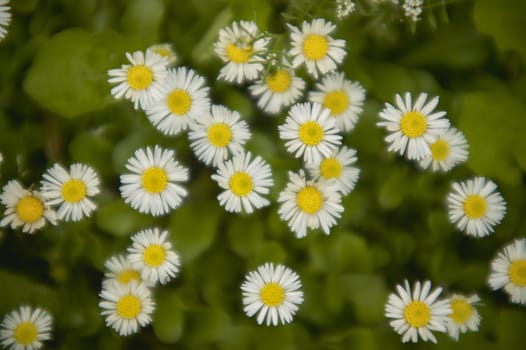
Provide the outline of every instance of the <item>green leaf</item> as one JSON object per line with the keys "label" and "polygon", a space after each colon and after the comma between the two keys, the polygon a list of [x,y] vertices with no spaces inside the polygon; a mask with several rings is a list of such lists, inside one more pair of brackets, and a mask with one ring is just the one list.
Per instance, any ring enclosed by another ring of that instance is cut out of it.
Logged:
{"label": "green leaf", "polygon": [[254,21],[258,26],[261,31],[265,30],[270,15],[272,11],[272,7],[269,1],[258,1],[236,0],[229,0],[230,7],[234,15],[235,19],[242,20],[247,20]]}
{"label": "green leaf", "polygon": [[239,217],[235,220],[231,220],[228,227],[227,235],[230,248],[240,256],[246,258],[252,256],[258,249],[264,238],[263,223],[257,217],[251,216],[253,217]]}
{"label": "green leaf", "polygon": [[217,308],[210,308],[202,307],[190,311],[188,314],[188,339],[191,339],[192,344],[206,344],[221,341],[227,337],[231,324],[230,316],[225,312]]}
{"label": "green leaf", "polygon": [[179,341],[183,334],[183,328],[184,314],[183,310],[184,304],[178,294],[168,290],[160,289],[156,291],[156,307],[152,318],[153,320],[153,330],[157,338],[164,343],[173,344]]}
{"label": "green leaf", "polygon": [[116,236],[128,236],[134,233],[138,230],[153,225],[154,223],[154,219],[148,215],[141,214],[126,204],[120,199],[118,199],[101,205],[97,211],[95,217],[96,224],[100,229]]}
{"label": "green leaf", "polygon": [[388,294],[383,277],[370,274],[347,274],[342,279],[342,283],[347,295],[348,299],[353,306],[357,318],[361,323],[374,325],[384,320],[384,307]]}
{"label": "green leaf", "polygon": [[134,35],[145,45],[150,45],[156,43],[159,39],[159,32],[164,12],[164,5],[162,0],[129,0],[127,3],[127,7],[122,18],[122,28],[128,33]]}
{"label": "green leaf", "polygon": [[76,135],[69,145],[69,152],[73,160],[86,164],[88,164],[94,167],[100,175],[105,176],[109,175],[112,170],[108,165],[108,159],[111,159],[112,152],[114,147],[110,141],[102,135],[100,135],[94,132],[89,131],[87,132],[81,132]]}

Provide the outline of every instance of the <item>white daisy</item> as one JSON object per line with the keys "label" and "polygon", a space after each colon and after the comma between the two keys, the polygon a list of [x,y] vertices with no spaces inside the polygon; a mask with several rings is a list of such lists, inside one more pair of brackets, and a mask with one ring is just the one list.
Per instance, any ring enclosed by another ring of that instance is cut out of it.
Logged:
{"label": "white daisy", "polygon": [[127,249],[128,253],[127,258],[134,269],[141,271],[141,278],[154,286],[157,282],[165,284],[175,277],[179,270],[180,262],[179,255],[172,249],[172,245],[168,239],[168,231],[162,231],[157,228],[141,230],[131,237],[132,242],[132,246]]}
{"label": "white daisy", "polygon": [[303,21],[301,30],[294,26],[287,24],[291,32],[291,43],[292,47],[289,52],[290,55],[293,59],[293,66],[296,68],[303,64],[305,64],[308,73],[317,79],[320,72],[323,75],[336,69],[338,64],[342,62],[346,55],[345,47],[346,43],[345,40],[339,39],[335,40],[329,34],[333,32],[336,27],[333,23],[320,18],[315,18],[311,22]]}
{"label": "white daisy", "polygon": [[494,182],[483,177],[477,177],[460,183],[453,183],[452,188],[447,197],[449,220],[460,230],[471,236],[478,237],[486,236],[495,231],[493,227],[501,222],[506,212],[506,204],[502,196],[497,190],[497,186]]}
{"label": "white daisy", "polygon": [[132,281],[136,281],[137,283],[144,282],[141,277],[141,270],[134,268],[127,258],[123,255],[119,254],[111,257],[105,261],[104,265],[107,270],[105,273],[105,278],[103,281],[103,289],[110,283],[114,280],[121,284],[125,285],[130,283]]}
{"label": "white daisy", "polygon": [[431,331],[446,332],[446,328],[451,311],[449,299],[437,300],[443,288],[439,287],[431,292],[431,282],[425,281],[422,285],[419,280],[414,284],[413,293],[407,279],[403,288],[400,284],[396,286],[398,294],[391,293],[385,306],[385,317],[393,319],[390,324],[396,332],[402,336],[402,342],[405,343],[409,341],[416,343],[419,337],[424,341],[431,341],[436,344],[437,340]]}
{"label": "white daisy", "polygon": [[105,317],[106,325],[117,331],[121,336],[125,336],[136,333],[143,327],[151,323],[151,315],[155,309],[155,304],[152,298],[150,289],[143,283],[139,283],[132,281],[125,285],[119,283],[114,280],[102,289],[100,295],[101,299],[99,306],[102,310],[101,315]]}
{"label": "white daisy", "polygon": [[257,79],[264,68],[265,57],[262,54],[266,53],[270,40],[268,36],[260,35],[256,22],[242,21],[234,21],[231,26],[223,28],[219,32],[219,36],[218,40],[214,45],[215,52],[225,64],[221,69],[218,78],[231,82],[235,81],[238,85],[247,80],[252,81]]}
{"label": "white daisy", "polygon": [[285,145],[288,152],[293,153],[296,158],[303,156],[304,161],[310,163],[319,163],[323,157],[329,157],[331,154],[341,143],[342,136],[338,134],[339,130],[335,125],[335,119],[330,117],[330,111],[317,103],[312,104],[308,103],[299,103],[292,106],[286,119],[284,124],[279,126],[279,134],[281,139],[286,141]]}
{"label": "white daisy", "polygon": [[322,104],[326,108],[330,110],[330,116],[335,118],[336,126],[342,131],[347,132],[353,129],[359,117],[363,110],[363,106],[365,98],[365,90],[358,82],[354,82],[346,79],[344,73],[333,72],[323,77],[321,82],[317,82],[316,87],[317,91],[309,92],[309,101]]}
{"label": "white daisy", "polygon": [[308,163],[305,165],[311,176],[315,179],[320,179],[324,181],[332,181],[336,182],[342,195],[347,195],[353,190],[360,173],[360,169],[353,165],[357,162],[356,152],[354,149],[343,146],[341,148],[334,150],[332,154],[328,157],[323,159],[319,164]]}
{"label": "white daisy", "polygon": [[167,65],[171,65],[171,66],[175,65],[177,60],[177,56],[173,46],[171,43],[163,43],[159,44],[156,44],[149,47],[148,49],[161,56],[161,57],[165,57],[167,61]]}
{"label": "white daisy", "polygon": [[191,124],[188,136],[194,153],[198,159],[206,164],[216,167],[227,159],[231,156],[243,151],[243,146],[251,136],[247,123],[243,120],[237,111],[232,111],[221,105],[212,105],[210,114],[204,115]]}
{"label": "white daisy", "polygon": [[0,222],[1,227],[9,225],[12,229],[16,229],[22,225],[22,231],[31,234],[35,231],[45,226],[47,221],[56,226],[56,213],[49,205],[39,191],[31,191],[27,190],[16,180],[10,180],[3,188],[3,192],[0,196],[1,203],[6,206],[3,219]]}
{"label": "white daisy", "polygon": [[516,240],[503,248],[491,262],[491,271],[488,280],[491,289],[496,290],[503,288],[510,297],[511,302],[515,303],[526,304],[526,239],[522,238]]}
{"label": "white daisy", "polygon": [[157,129],[164,134],[170,136],[176,135],[183,131],[186,131],[192,120],[197,119],[209,112],[210,106],[209,89],[205,84],[205,79],[193,70],[185,67],[179,67],[176,69],[170,69],[167,76],[164,81],[164,86],[165,92],[160,100],[154,102],[144,109],[148,118]]}
{"label": "white daisy", "polygon": [[150,50],[146,50],[146,54],[140,51],[136,51],[131,54],[126,52],[126,56],[131,64],[125,64],[116,69],[110,69],[108,72],[109,77],[108,82],[112,84],[119,84],[111,89],[111,93],[117,100],[123,97],[132,101],[136,110],[139,107],[144,110],[149,104],[162,98],[163,82],[167,73],[167,58],[161,56]]}
{"label": "white daisy", "polygon": [[0,343],[5,349],[16,350],[36,350],[42,348],[43,342],[51,339],[51,334],[53,318],[48,312],[40,308],[33,309],[28,306],[20,306],[18,310],[14,310],[5,315],[0,326]]}
{"label": "white daisy", "polygon": [[182,166],[175,159],[175,151],[162,148],[156,145],[153,150],[149,147],[136,150],[135,155],[127,161],[126,168],[132,173],[120,175],[120,180],[121,184],[120,189],[121,194],[125,201],[135,209],[142,213],[148,213],[154,216],[164,215],[176,208],[182,203],[182,199],[187,195],[186,189],[177,183],[188,181],[189,177],[187,168]]}
{"label": "white daisy", "polygon": [[286,221],[289,227],[295,234],[298,239],[306,236],[307,228],[313,229],[317,229],[321,227],[325,234],[330,234],[330,228],[336,224],[336,219],[340,217],[344,209],[341,203],[341,195],[339,192],[339,187],[336,183],[307,180],[304,171],[301,169],[299,173],[289,172],[289,181],[285,189],[279,194],[278,201],[281,205],[278,212],[282,221]]}
{"label": "white daisy", "polygon": [[388,151],[392,151],[397,152],[401,155],[406,155],[408,159],[415,159],[419,160],[431,155],[431,150],[429,144],[433,143],[438,137],[448,129],[450,125],[449,121],[443,116],[447,113],[443,111],[432,113],[439,101],[439,97],[435,97],[426,104],[427,94],[421,92],[413,106],[411,94],[406,92],[404,98],[397,94],[396,99],[397,108],[386,102],[384,109],[380,113],[380,117],[385,120],[377,123],[377,125],[385,127],[390,134],[384,139],[389,143]]}
{"label": "white daisy", "polygon": [[7,33],[7,29],[6,28],[10,23],[11,19],[11,15],[10,11],[9,0],[0,0],[0,41],[4,39]]}
{"label": "white daisy", "polygon": [[467,297],[458,294],[454,294],[449,298],[452,311],[449,317],[447,328],[448,333],[454,340],[458,341],[460,333],[466,333],[468,330],[473,331],[478,331],[481,319],[480,315],[475,307],[480,300],[477,294]]}
{"label": "white daisy", "polygon": [[420,15],[422,14],[423,10],[423,6],[424,0],[404,0],[402,7],[404,11],[404,16],[408,18],[413,22],[416,22],[420,20]]}
{"label": "white daisy", "polygon": [[294,316],[298,310],[300,305],[303,301],[302,285],[298,275],[293,271],[282,265],[277,265],[275,268],[273,263],[267,263],[258,267],[256,271],[249,272],[246,276],[244,282],[241,287],[243,298],[244,310],[247,315],[251,317],[257,314],[257,323],[261,324],[266,320],[266,326],[272,325],[276,326],[280,323],[285,324],[292,322]]}
{"label": "white daisy", "polygon": [[269,200],[261,196],[269,194],[269,189],[273,184],[272,173],[269,164],[263,160],[260,156],[255,157],[252,161],[250,152],[246,153],[240,153],[218,166],[216,174],[212,174],[212,178],[224,191],[217,197],[220,203],[228,212],[241,212],[242,210],[248,213],[253,213],[253,207],[258,209],[270,204]]}
{"label": "white daisy", "polygon": [[93,168],[83,164],[76,163],[70,166],[69,174],[61,165],[56,164],[45,173],[41,182],[41,194],[48,200],[48,204],[53,206],[59,205],[57,216],[59,220],[72,221],[78,221],[85,217],[89,217],[96,208],[96,206],[89,197],[92,197],[99,193],[99,179]]}
{"label": "white daisy", "polygon": [[424,158],[419,161],[419,164],[422,169],[428,169],[430,166],[432,171],[438,171],[447,172],[457,165],[466,162],[469,156],[469,146],[463,133],[454,127],[450,127],[447,131],[440,135],[436,141],[430,144],[431,155]]}

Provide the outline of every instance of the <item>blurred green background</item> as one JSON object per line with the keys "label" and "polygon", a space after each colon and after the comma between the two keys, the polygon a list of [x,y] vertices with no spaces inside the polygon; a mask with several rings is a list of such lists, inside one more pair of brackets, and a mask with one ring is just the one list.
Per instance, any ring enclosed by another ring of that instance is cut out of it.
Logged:
{"label": "blurred green background", "polygon": [[[97,168],[102,180],[102,192],[96,199],[99,208],[92,218],[44,229],[31,236],[7,228],[0,232],[0,316],[24,303],[46,307],[55,317],[53,340],[46,343],[46,349],[365,349],[522,349],[526,314],[525,306],[510,304],[504,292],[491,292],[486,284],[489,262],[502,246],[525,233],[526,107],[526,2],[520,0],[426,1],[421,21],[415,26],[404,20],[401,11],[386,1],[361,0],[355,13],[338,22],[333,1],[231,0],[13,0],[9,34],[0,45],[0,149],[3,155],[0,183],[19,178],[26,186],[39,183],[42,173],[54,163],[84,162]],[[299,241],[279,219],[275,199],[286,184],[288,170],[298,170],[302,164],[289,155],[278,138],[277,126],[283,122],[285,115],[272,119],[260,113],[245,87],[235,87],[216,80],[221,64],[211,50],[219,29],[236,19],[256,20],[261,29],[277,34],[287,44],[286,22],[296,24],[320,16],[338,24],[334,37],[347,40],[348,55],[341,68],[351,80],[359,80],[369,93],[365,110],[355,130],[345,137],[345,144],[357,150],[361,175],[355,190],[344,199],[345,214],[328,237],[315,230]],[[271,194],[273,205],[252,215],[226,214],[214,198],[220,192],[210,177],[212,170],[199,164],[191,154],[186,137],[164,138],[130,102],[112,99],[106,71],[125,63],[125,51],[140,50],[159,42],[174,43],[181,65],[192,67],[207,78],[214,102],[239,111],[250,124],[253,135],[247,147],[270,162],[276,182]],[[180,277],[155,291],[157,307],[152,324],[135,336],[123,337],[105,327],[97,304],[106,258],[124,251],[135,231],[155,225],[168,229],[183,262]],[[447,111],[452,124],[464,132],[470,145],[470,160],[447,174],[423,173],[413,164],[385,151],[384,132],[375,126],[379,110],[397,94],[407,91],[440,96],[439,108]],[[458,343],[438,333],[439,344],[402,344],[384,317],[383,308],[388,294],[403,280],[430,279],[434,286],[442,285],[447,293],[479,293],[484,304],[478,307],[483,319],[479,333],[462,334]],[[181,162],[192,169],[188,197],[180,208],[165,217],[155,218],[135,212],[119,198],[119,176],[136,148],[155,144],[174,148]],[[285,264],[300,274],[306,299],[292,324],[278,327],[260,327],[243,313],[240,286],[247,272],[268,261]],[[493,235],[479,240],[458,233],[446,218],[445,197],[451,183],[476,175],[486,176],[496,181],[508,205],[508,213]]]}

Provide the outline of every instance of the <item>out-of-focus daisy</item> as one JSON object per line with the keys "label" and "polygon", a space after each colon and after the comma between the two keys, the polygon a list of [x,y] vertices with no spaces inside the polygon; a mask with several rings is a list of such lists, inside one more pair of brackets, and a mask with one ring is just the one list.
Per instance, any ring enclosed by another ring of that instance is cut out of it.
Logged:
{"label": "out-of-focus daisy", "polygon": [[340,20],[342,20],[354,11],[356,7],[356,4],[351,0],[336,0],[336,4],[337,4],[336,10],[337,18]]}
{"label": "out-of-focus daisy", "polygon": [[0,342],[3,348],[13,350],[36,350],[42,348],[43,342],[51,339],[51,334],[53,318],[48,312],[40,308],[32,308],[28,306],[20,306],[19,309],[12,311],[4,316],[2,323],[0,325]]}
{"label": "out-of-focus daisy", "polygon": [[437,340],[431,331],[447,332],[448,318],[452,311],[451,309],[449,299],[437,300],[442,290],[441,286],[431,291],[431,283],[426,280],[423,284],[419,281],[416,282],[412,291],[407,279],[403,285],[396,285],[397,293],[391,293],[385,306],[385,317],[393,319],[390,324],[396,332],[402,336],[402,342],[405,343],[409,341],[416,343],[420,337],[424,341],[431,341],[436,344]]}
{"label": "out-of-focus daisy", "polygon": [[349,194],[353,189],[358,179],[360,173],[360,169],[353,165],[357,162],[356,152],[354,149],[343,146],[341,148],[334,150],[331,156],[322,159],[322,161],[318,164],[307,163],[306,168],[314,179],[320,179],[324,181],[333,181],[337,183],[340,191],[343,195]]}
{"label": "out-of-focus daisy", "polygon": [[336,126],[342,131],[347,132],[353,129],[359,117],[363,110],[363,106],[365,98],[365,89],[357,82],[353,82],[346,79],[344,73],[333,72],[323,77],[321,81],[316,84],[317,91],[309,92],[309,101],[319,103],[331,111],[330,116],[335,118]]}
{"label": "out-of-focus daisy", "polygon": [[481,319],[481,317],[475,307],[480,300],[479,296],[475,294],[471,296],[467,297],[458,294],[454,294],[449,298],[452,311],[449,317],[447,328],[448,333],[454,340],[458,341],[460,333],[466,333],[468,330],[473,331],[478,331]]}
{"label": "out-of-focus daisy", "polygon": [[120,180],[121,184],[120,189],[121,194],[125,201],[135,209],[142,213],[148,213],[154,216],[166,214],[177,207],[182,203],[182,199],[187,195],[186,189],[177,183],[188,181],[189,177],[187,168],[182,166],[175,159],[175,151],[162,148],[156,145],[153,149],[149,147],[136,150],[135,155],[128,160],[126,167],[131,173],[121,175]]}
{"label": "out-of-focus daisy", "polygon": [[385,139],[389,144],[388,150],[397,152],[401,155],[405,155],[409,159],[415,159],[419,160],[431,155],[430,145],[443,133],[449,128],[450,124],[448,119],[444,118],[446,112],[442,111],[432,113],[439,101],[439,97],[435,97],[426,104],[427,94],[422,92],[413,105],[410,92],[406,92],[403,100],[401,95],[396,95],[396,107],[386,102],[384,109],[379,113],[382,120],[376,124],[383,127],[390,133]]}
{"label": "out-of-focus daisy", "polygon": [[420,20],[420,16],[423,11],[423,6],[424,0],[404,0],[402,7],[404,11],[404,16],[408,18],[413,22],[416,22]]}
{"label": "out-of-focus daisy", "polygon": [[0,0],[0,41],[2,41],[5,37],[7,33],[7,29],[6,28],[9,24],[11,20],[11,15],[10,11],[9,0]]}
{"label": "out-of-focus daisy", "polygon": [[171,43],[163,43],[159,44],[156,44],[149,47],[148,49],[161,56],[162,57],[166,58],[167,62],[167,65],[175,65],[177,60],[177,56],[173,46]]}
{"label": "out-of-focus daisy", "polygon": [[319,74],[323,75],[336,69],[338,64],[342,62],[346,55],[345,46],[345,40],[339,39],[333,39],[330,35],[337,26],[332,23],[320,18],[315,18],[311,22],[303,21],[301,30],[294,26],[287,24],[291,32],[291,43],[292,47],[289,52],[290,55],[293,59],[293,66],[296,68],[303,64],[305,64],[308,73],[317,79]]}
{"label": "out-of-focus daisy", "polygon": [[259,155],[251,160],[251,152],[246,153],[240,153],[218,166],[217,171],[212,177],[224,191],[217,197],[221,205],[229,212],[239,212],[244,211],[248,213],[252,213],[254,208],[258,209],[270,204],[269,200],[261,196],[269,194],[269,189],[273,184],[272,174],[270,166]]}
{"label": "out-of-focus daisy", "polygon": [[506,204],[501,194],[497,190],[497,186],[494,182],[483,177],[476,177],[460,183],[453,183],[452,188],[447,197],[449,220],[460,230],[471,236],[478,237],[486,236],[494,231],[494,226],[500,223],[506,212]]}
{"label": "out-of-focus daisy", "polygon": [[469,156],[469,146],[463,133],[454,127],[450,127],[447,131],[440,135],[436,141],[430,144],[431,155],[424,158],[419,161],[419,165],[424,169],[428,169],[430,166],[432,171],[439,171],[446,172],[450,170],[455,166],[466,161]]}
{"label": "out-of-focus daisy", "polygon": [[16,180],[11,180],[3,187],[3,191],[0,197],[2,204],[6,206],[3,219],[0,222],[1,227],[9,225],[12,229],[16,229],[22,225],[22,231],[31,234],[35,231],[45,226],[47,221],[56,226],[56,214],[39,191],[30,191],[26,189]]}
{"label": "out-of-focus daisy", "polygon": [[95,203],[89,198],[99,194],[99,179],[93,168],[83,164],[75,163],[70,166],[69,172],[64,169],[61,165],[56,164],[48,170],[43,176],[41,191],[42,195],[48,200],[48,204],[53,206],[58,205],[57,216],[59,220],[72,221],[78,221],[85,217],[89,217],[96,208]]}
{"label": "out-of-focus daisy", "polygon": [[251,317],[257,314],[257,323],[262,324],[266,321],[267,326],[272,325],[276,326],[280,323],[285,324],[292,322],[293,318],[303,301],[302,285],[298,275],[293,271],[282,265],[277,265],[275,268],[273,263],[267,263],[258,267],[257,270],[250,272],[246,275],[245,280],[241,287],[243,298],[244,310],[247,315]]}
{"label": "out-of-focus daisy", "polygon": [[232,111],[221,105],[212,105],[210,114],[203,115],[190,126],[189,137],[193,151],[198,159],[206,164],[216,167],[227,159],[231,156],[243,151],[243,146],[251,135],[247,123],[243,120],[237,111]]}
{"label": "out-of-focus daisy", "polygon": [[293,153],[296,158],[303,157],[304,161],[310,163],[319,163],[323,157],[329,157],[333,151],[341,144],[342,137],[338,134],[339,130],[336,126],[334,118],[330,118],[330,111],[324,108],[318,103],[299,103],[292,106],[286,119],[284,124],[279,126],[279,134],[281,139],[286,141],[285,145],[288,152]]}
{"label": "out-of-focus daisy", "polygon": [[149,105],[145,110],[148,118],[159,131],[166,135],[172,136],[188,129],[188,125],[194,120],[208,113],[210,108],[209,88],[205,84],[205,79],[193,70],[185,67],[179,67],[176,69],[170,69],[167,76],[164,81],[164,85],[165,93],[161,99]]}
{"label": "out-of-focus daisy", "polygon": [[155,305],[152,299],[151,293],[148,287],[143,283],[139,283],[132,281],[125,285],[112,281],[114,283],[109,283],[100,293],[101,300],[99,306],[102,310],[101,315],[105,317],[106,325],[117,331],[121,336],[125,336],[136,333],[143,327],[151,323],[151,314],[153,313]]}
{"label": "out-of-focus daisy", "polygon": [[132,246],[127,249],[128,253],[127,258],[135,270],[141,271],[141,278],[154,286],[157,282],[165,284],[175,277],[179,270],[180,262],[178,254],[172,249],[172,245],[168,239],[168,231],[162,231],[157,228],[141,230],[131,237],[132,242]]}
{"label": "out-of-focus daisy", "polygon": [[341,203],[341,195],[339,192],[339,186],[333,182],[324,182],[307,180],[304,171],[301,169],[299,173],[289,172],[289,181],[285,189],[279,194],[278,201],[281,204],[278,212],[282,220],[287,222],[288,226],[295,234],[298,239],[306,236],[307,228],[314,229],[321,228],[326,235],[330,234],[330,228],[336,224],[336,219],[340,217],[344,209]]}
{"label": "out-of-focus daisy", "polygon": [[511,302],[515,303],[526,304],[526,238],[516,240],[503,248],[491,262],[491,269],[488,280],[489,285],[493,290],[504,289],[510,298]]}
{"label": "out-of-focus daisy", "polygon": [[264,54],[267,50],[270,40],[269,36],[261,35],[255,22],[243,21],[234,21],[231,25],[220,30],[218,40],[214,45],[215,52],[225,64],[221,69],[219,75],[219,79],[223,79],[230,82],[235,82],[240,84],[247,80],[252,81],[257,79],[264,68]]}
{"label": "out-of-focus daisy", "polygon": [[110,281],[114,280],[121,284],[125,285],[130,283],[131,281],[135,281],[138,283],[143,282],[141,275],[141,270],[134,268],[127,258],[123,255],[119,254],[111,257],[105,261],[104,265],[107,270],[105,273],[105,278],[103,282],[103,287],[106,287],[108,283],[114,283]]}
{"label": "out-of-focus daisy", "polygon": [[132,101],[135,109],[140,108],[144,110],[151,103],[162,98],[163,86],[163,82],[167,73],[167,59],[150,50],[146,50],[146,54],[140,51],[136,51],[131,54],[126,52],[126,57],[131,64],[123,64],[121,68],[111,69],[108,72],[109,77],[108,82],[112,84],[119,84],[111,89],[111,94],[117,99],[124,97]]}

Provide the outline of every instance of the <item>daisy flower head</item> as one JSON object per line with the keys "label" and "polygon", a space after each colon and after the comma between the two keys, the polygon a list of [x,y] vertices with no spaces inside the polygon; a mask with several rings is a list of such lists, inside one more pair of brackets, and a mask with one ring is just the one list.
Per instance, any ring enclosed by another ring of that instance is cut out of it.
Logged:
{"label": "daisy flower head", "polygon": [[153,228],[140,231],[131,237],[132,242],[132,246],[127,249],[128,253],[127,259],[131,264],[134,269],[141,271],[141,278],[153,286],[158,282],[164,285],[174,278],[179,271],[180,262],[179,255],[172,249],[172,245],[168,238],[168,231],[162,231],[157,228]]}
{"label": "daisy flower head", "polygon": [[168,69],[168,74],[164,81],[164,88],[165,92],[160,100],[154,102],[148,106],[145,110],[149,120],[159,131],[168,136],[173,136],[187,130],[189,125],[192,121],[209,112],[210,106],[209,89],[206,85],[205,79],[193,70],[186,67],[178,67],[177,69]]}
{"label": "daisy flower head", "polygon": [[526,304],[526,239],[522,238],[516,240],[503,248],[491,262],[489,278],[488,283],[492,290],[503,289],[509,296],[511,303]]}
{"label": "daisy flower head", "polygon": [[48,200],[48,204],[52,206],[58,205],[57,216],[58,220],[73,221],[78,221],[85,217],[89,217],[96,208],[95,203],[89,198],[99,194],[99,179],[95,170],[86,164],[75,163],[70,166],[69,172],[60,165],[56,164],[46,171],[41,182],[41,194]]}
{"label": "daisy flower head", "polygon": [[134,109],[140,108],[144,110],[151,103],[163,97],[163,82],[167,73],[167,69],[168,59],[158,54],[151,50],[146,50],[146,52],[138,51],[131,53],[126,53],[126,57],[131,64],[123,64],[121,68],[111,69],[108,72],[109,78],[107,82],[118,85],[111,89],[111,94],[117,99],[124,97],[134,103]]}
{"label": "daisy flower head", "polygon": [[172,66],[176,64],[177,60],[177,56],[174,47],[171,43],[162,43],[160,44],[156,44],[149,47],[148,49],[152,51],[162,57],[165,57],[167,61],[167,65]]}
{"label": "daisy flower head", "polygon": [[4,39],[7,33],[7,29],[6,28],[10,23],[11,19],[11,15],[10,11],[9,0],[0,0],[0,41]]}
{"label": "daisy flower head", "polygon": [[212,105],[210,113],[202,116],[190,125],[190,130],[188,136],[191,143],[190,145],[194,153],[198,159],[206,164],[216,167],[221,163],[228,159],[230,155],[234,155],[243,151],[243,146],[251,136],[247,123],[243,120],[237,111],[232,111],[221,105]]}
{"label": "daisy flower head", "polygon": [[323,104],[323,107],[330,110],[330,116],[334,118],[336,122],[336,126],[342,131],[347,132],[351,131],[354,127],[359,117],[363,110],[363,106],[365,98],[365,90],[358,82],[354,82],[346,79],[344,73],[333,72],[323,77],[321,81],[316,84],[316,91],[309,92],[309,101]]}
{"label": "daisy flower head", "polygon": [[292,322],[293,318],[303,301],[303,296],[302,285],[298,275],[293,271],[283,265],[274,266],[274,263],[266,263],[257,268],[257,270],[249,272],[246,276],[241,288],[243,297],[244,310],[247,316],[251,317],[257,314],[257,323],[261,325],[266,321],[267,326],[271,325],[276,326],[280,323],[285,324]]}
{"label": "daisy flower head", "polygon": [[449,127],[450,123],[448,119],[444,118],[446,112],[442,111],[437,112],[433,112],[439,101],[439,96],[435,97],[426,103],[427,97],[427,93],[421,93],[414,104],[412,102],[412,97],[410,93],[406,92],[403,99],[401,95],[396,95],[396,108],[387,102],[384,108],[380,113],[380,118],[384,120],[376,124],[383,127],[390,133],[384,140],[389,144],[388,151],[393,151],[405,156],[409,159],[414,159],[419,160],[431,155],[431,149],[429,145],[435,141],[439,135],[446,131]]}
{"label": "daisy flower head", "polygon": [[469,146],[463,133],[459,130],[451,126],[448,130],[441,134],[434,142],[430,144],[431,155],[421,159],[418,163],[422,169],[432,168],[430,169],[435,172],[439,171],[446,172],[450,170],[457,165],[466,162],[469,156]]}
{"label": "daisy flower head", "polygon": [[306,236],[307,228],[314,229],[321,228],[326,235],[330,234],[330,228],[336,224],[336,219],[340,218],[344,209],[341,203],[341,195],[339,191],[339,186],[333,182],[324,182],[307,180],[304,171],[301,169],[299,173],[289,172],[289,181],[284,190],[279,194],[278,201],[281,204],[278,212],[282,221],[286,221],[289,227],[295,234],[297,238],[302,238]]}
{"label": "daisy flower head", "polygon": [[55,212],[49,205],[46,200],[39,191],[34,190],[30,191],[26,189],[16,180],[11,180],[3,187],[3,191],[0,195],[0,200],[6,207],[3,218],[0,222],[1,227],[10,225],[11,229],[16,229],[22,225],[22,231],[31,234],[37,230],[45,226],[47,221],[53,225],[57,224],[57,217]]}
{"label": "daisy flower head", "polygon": [[155,304],[152,298],[150,289],[143,283],[139,283],[132,281],[128,284],[124,285],[114,281],[111,282],[102,289],[100,294],[101,300],[98,306],[102,309],[101,315],[105,317],[105,321],[107,326],[112,328],[122,336],[127,336],[138,332],[140,328],[146,326],[152,322],[151,315],[155,309]]}
{"label": "daisy flower head", "polygon": [[260,156],[256,156],[253,160],[250,152],[246,153],[243,152],[236,155],[232,158],[219,165],[216,172],[212,177],[224,191],[217,197],[220,204],[228,211],[237,213],[243,211],[247,213],[252,213],[254,208],[258,209],[270,204],[269,200],[262,196],[269,194],[269,189],[273,184],[272,173],[269,164],[263,160]]}
{"label": "daisy flower head", "polygon": [[278,127],[280,138],[286,141],[285,145],[288,152],[293,153],[296,158],[303,157],[304,161],[310,163],[319,163],[323,157],[328,157],[341,143],[342,136],[338,134],[339,130],[336,126],[333,118],[330,118],[330,111],[319,104],[306,102],[308,103],[299,103],[292,106],[284,123]]}
{"label": "daisy flower head", "polygon": [[506,204],[495,183],[483,177],[477,177],[458,183],[453,183],[452,188],[447,197],[449,221],[466,234],[475,237],[483,237],[488,235],[494,231],[494,226],[500,223],[506,212]]}
{"label": "daisy flower head", "polygon": [[293,66],[296,68],[303,64],[305,64],[308,73],[316,79],[318,78],[319,74],[323,75],[336,69],[338,64],[342,62],[346,55],[346,52],[344,48],[346,44],[345,40],[339,39],[334,39],[329,35],[336,29],[336,25],[321,18],[315,18],[311,22],[303,21],[301,30],[293,25],[288,24],[291,34],[291,41],[292,48],[288,51],[293,60]]}
{"label": "daisy flower head", "polygon": [[481,320],[481,317],[475,306],[480,302],[479,296],[475,294],[468,297],[458,294],[454,294],[449,298],[452,311],[449,317],[447,328],[448,333],[454,340],[458,341],[460,333],[466,333],[468,330],[473,331],[478,331]]}
{"label": "daisy flower head", "polygon": [[323,158],[321,162],[317,164],[313,163],[308,163],[304,165],[314,179],[319,179],[322,181],[332,181],[336,182],[342,195],[347,195],[353,190],[360,174],[360,169],[354,166],[357,160],[356,154],[356,150],[343,146],[341,148],[335,149],[329,157]]}
{"label": "daisy flower head", "polygon": [[403,285],[396,285],[397,293],[391,293],[385,306],[385,316],[390,319],[393,319],[390,324],[396,332],[402,336],[402,343],[410,342],[417,343],[420,337],[424,341],[430,341],[438,343],[432,331],[446,332],[449,316],[452,312],[449,299],[437,300],[442,290],[441,286],[431,291],[431,284],[428,280],[423,283],[416,281],[412,291],[408,281],[406,280]]}
{"label": "daisy flower head", "polygon": [[0,343],[3,348],[13,350],[36,350],[42,348],[43,342],[51,339],[51,334],[53,318],[48,312],[40,308],[33,308],[23,305],[18,308],[5,315],[0,326]]}
{"label": "daisy flower head", "polygon": [[137,283],[144,282],[141,277],[141,270],[134,268],[128,259],[123,255],[119,254],[111,257],[105,261],[104,265],[107,271],[105,273],[105,278],[103,281],[103,288],[113,281],[115,281],[120,284],[125,285],[131,283],[131,281],[136,281]]}
{"label": "daisy flower head", "polygon": [[142,213],[150,214],[154,216],[158,216],[166,214],[176,208],[182,203],[182,199],[187,195],[187,190],[178,183],[189,180],[188,168],[181,166],[175,158],[175,151],[168,149],[164,149],[156,145],[153,149],[149,147],[145,149],[139,149],[135,151],[135,155],[128,160],[126,167],[131,173],[123,174],[120,177],[120,192],[126,203],[131,205],[135,209]]}
{"label": "daisy flower head", "polygon": [[264,68],[265,59],[263,54],[266,52],[271,39],[267,36],[260,33],[256,23],[249,21],[242,21],[234,21],[231,25],[220,30],[218,40],[214,45],[215,52],[218,56],[225,64],[221,69],[218,78],[239,84],[245,81],[253,81],[257,79]]}

